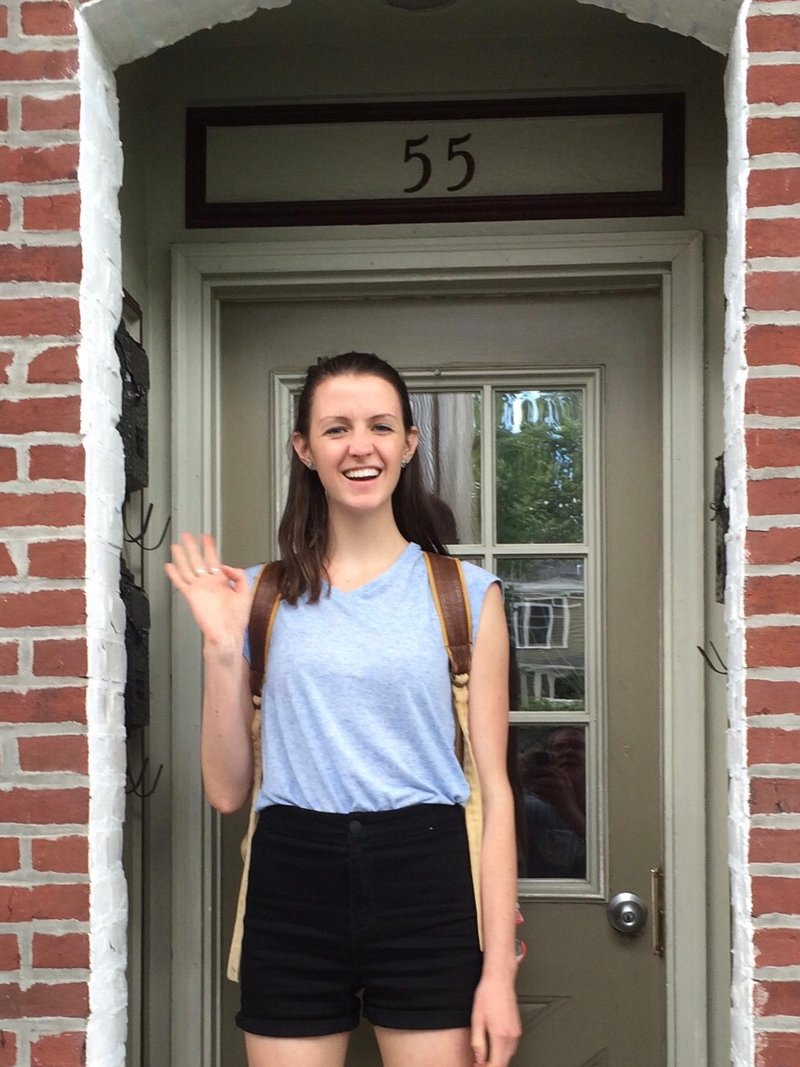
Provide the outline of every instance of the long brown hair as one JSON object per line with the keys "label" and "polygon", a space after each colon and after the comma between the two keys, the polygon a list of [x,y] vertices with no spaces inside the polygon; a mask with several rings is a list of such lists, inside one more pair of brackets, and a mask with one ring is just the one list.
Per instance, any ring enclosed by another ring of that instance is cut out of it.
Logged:
{"label": "long brown hair", "polygon": [[[327,499],[318,475],[301,462],[290,442],[290,472],[286,505],[279,525],[278,538],[281,560],[279,586],[283,599],[292,604],[306,592],[311,603],[318,601],[327,575],[325,568],[329,537]],[[309,367],[298,403],[294,431],[307,440],[309,435],[313,397],[318,386],[323,380],[342,375],[368,375],[382,378],[394,388],[400,401],[404,429],[409,433],[414,425],[409,395],[406,383],[396,369],[372,353],[348,352],[321,360]],[[431,496],[424,488],[420,463],[414,456],[402,471],[392,497],[393,514],[399,530],[406,540],[418,543],[423,549],[441,554],[448,554],[440,533],[440,523]]]}

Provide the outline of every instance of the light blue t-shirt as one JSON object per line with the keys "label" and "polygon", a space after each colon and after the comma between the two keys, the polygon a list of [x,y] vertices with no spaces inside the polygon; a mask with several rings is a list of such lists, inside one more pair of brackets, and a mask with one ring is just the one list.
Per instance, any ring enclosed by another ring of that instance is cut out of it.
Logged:
{"label": "light blue t-shirt", "polygon": [[[295,605],[280,603],[269,647],[262,703],[262,750],[264,773],[257,809],[280,803],[325,812],[382,811],[422,803],[465,803],[470,790],[454,753],[455,731],[447,657],[421,548],[412,542],[390,568],[374,580],[348,593],[325,587],[316,605],[301,597]],[[486,591],[497,578],[481,568],[465,562],[464,573],[472,612],[474,641]],[[255,567],[247,573],[252,583],[259,570]]]}

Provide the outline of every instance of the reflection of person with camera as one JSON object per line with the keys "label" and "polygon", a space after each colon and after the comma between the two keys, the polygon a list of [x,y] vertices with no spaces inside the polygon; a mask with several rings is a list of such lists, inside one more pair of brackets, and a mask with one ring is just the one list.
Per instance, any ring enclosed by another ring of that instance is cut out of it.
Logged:
{"label": "reflection of person with camera", "polygon": [[521,774],[525,798],[526,832],[526,877],[584,878],[586,870],[585,851],[586,822],[585,807],[585,740],[582,728],[571,726],[555,727],[548,736],[544,749],[533,745],[521,754]]}

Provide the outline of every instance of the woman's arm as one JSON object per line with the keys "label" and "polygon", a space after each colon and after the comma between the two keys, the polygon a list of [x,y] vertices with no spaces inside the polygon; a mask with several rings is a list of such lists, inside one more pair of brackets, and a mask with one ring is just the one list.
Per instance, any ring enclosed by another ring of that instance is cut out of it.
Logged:
{"label": "woman's arm", "polygon": [[252,786],[253,765],[250,729],[253,715],[249,687],[249,667],[243,655],[244,635],[248,620],[252,595],[244,572],[220,563],[213,538],[204,534],[200,547],[191,535],[183,534],[182,543],[172,545],[172,562],[165,565],[166,572],[176,589],[184,596],[203,635],[204,680],[201,737],[201,762],[205,792],[210,803],[225,814],[237,810],[248,800]]}
{"label": "woman's arm", "polygon": [[203,650],[204,678],[201,736],[201,765],[206,796],[212,806],[224,814],[235,812],[247,802],[252,792],[253,776],[253,761],[251,726],[254,714],[249,685],[249,667],[242,653],[242,640],[235,646],[222,646],[205,641]]}
{"label": "woman's arm", "polygon": [[481,980],[475,994],[472,1024],[472,1040],[476,1064],[506,1067],[515,1051],[521,1031],[518,1007],[514,990],[517,967],[515,955],[516,877],[516,851],[513,798],[506,770],[508,726],[508,636],[500,588],[495,584],[486,592],[471,664],[469,687],[469,717],[471,742],[483,798],[484,828],[482,841],[481,882],[484,961]]}

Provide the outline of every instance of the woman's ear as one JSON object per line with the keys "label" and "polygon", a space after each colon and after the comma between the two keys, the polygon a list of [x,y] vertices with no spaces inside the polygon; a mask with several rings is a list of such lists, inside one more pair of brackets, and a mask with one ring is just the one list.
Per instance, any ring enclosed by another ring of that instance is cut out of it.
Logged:
{"label": "woman's ear", "polygon": [[310,453],[306,439],[299,432],[295,431],[292,435],[291,440],[292,447],[300,460],[305,466],[312,466],[313,462]]}
{"label": "woman's ear", "polygon": [[404,458],[406,462],[410,461],[417,449],[419,442],[419,430],[416,426],[412,426],[406,434],[406,448]]}

